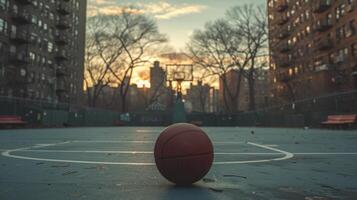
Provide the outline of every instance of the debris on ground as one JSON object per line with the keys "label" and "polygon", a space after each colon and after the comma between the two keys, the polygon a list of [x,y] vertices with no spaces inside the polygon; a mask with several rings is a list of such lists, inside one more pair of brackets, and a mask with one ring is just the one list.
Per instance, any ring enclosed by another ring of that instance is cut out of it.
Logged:
{"label": "debris on ground", "polygon": [[215,182],[216,180],[208,178],[203,178],[202,180],[207,183]]}
{"label": "debris on ground", "polygon": [[64,176],[75,174],[79,172],[76,171],[69,171],[62,174]]}
{"label": "debris on ground", "polygon": [[256,133],[252,130],[251,133],[253,135]]}
{"label": "debris on ground", "polygon": [[328,185],[322,184],[320,184],[321,187],[331,189],[337,191],[338,191],[340,190],[336,188]]}
{"label": "debris on ground", "polygon": [[225,177],[231,177],[242,178],[247,179],[247,177],[238,175],[234,175],[228,174],[226,175],[222,175]]}
{"label": "debris on ground", "polygon": [[43,162],[40,162],[36,163],[36,165],[40,165],[45,164]]}
{"label": "debris on ground", "polygon": [[53,165],[50,167],[57,168],[65,168],[71,166],[67,164],[62,164],[64,165]]}
{"label": "debris on ground", "polygon": [[296,141],[294,144],[300,144],[300,143]]}
{"label": "debris on ground", "polygon": [[223,189],[221,189],[210,187],[209,189],[215,192],[223,192]]}
{"label": "debris on ground", "polygon": [[97,169],[99,167],[95,166],[91,166],[93,167],[86,167],[83,169]]}
{"label": "debris on ground", "polygon": [[310,197],[305,197],[304,200],[329,200],[327,198],[318,196],[314,196]]}

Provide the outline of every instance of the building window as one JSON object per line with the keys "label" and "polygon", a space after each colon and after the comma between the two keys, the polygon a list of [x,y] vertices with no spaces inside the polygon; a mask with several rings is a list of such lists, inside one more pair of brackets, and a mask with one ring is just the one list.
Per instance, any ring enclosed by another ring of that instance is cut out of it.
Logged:
{"label": "building window", "polygon": [[345,13],[345,4],[343,3],[339,5],[336,9],[336,20],[338,20],[343,17],[343,16]]}
{"label": "building window", "polygon": [[20,74],[22,77],[26,76],[26,71],[23,67],[22,69],[21,67]]}
{"label": "building window", "polygon": [[4,19],[0,18],[0,33],[6,33],[7,31],[7,23]]}
{"label": "building window", "polygon": [[8,5],[8,1],[6,0],[0,0],[0,10],[7,10]]}
{"label": "building window", "polygon": [[347,32],[347,37],[348,37],[352,36],[356,34],[356,22],[355,24],[356,20],[355,19],[351,21],[350,20],[349,27],[349,28]]}
{"label": "building window", "polygon": [[357,57],[357,43],[353,44],[352,45],[351,52],[352,56]]}
{"label": "building window", "polygon": [[53,52],[53,43],[52,42],[48,42],[48,52],[51,53]]}

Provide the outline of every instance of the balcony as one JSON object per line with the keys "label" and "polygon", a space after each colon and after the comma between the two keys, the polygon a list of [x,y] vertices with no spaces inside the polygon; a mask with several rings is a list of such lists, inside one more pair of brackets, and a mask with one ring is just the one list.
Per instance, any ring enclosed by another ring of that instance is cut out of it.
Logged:
{"label": "balcony", "polygon": [[278,12],[282,12],[286,10],[288,8],[288,4],[286,0],[278,0],[276,3],[276,9]]}
{"label": "balcony", "polygon": [[289,35],[290,37],[291,32],[292,31],[288,30],[288,28],[283,28],[285,29],[279,30],[278,36],[277,34],[278,39],[284,39],[288,37]]}
{"label": "balcony", "polygon": [[55,53],[55,59],[59,60],[60,61],[68,60],[69,58],[69,57],[68,53],[64,50],[61,50]]}
{"label": "balcony", "polygon": [[318,59],[314,61],[314,67],[316,72],[329,70],[330,69],[334,66],[333,65],[328,56],[324,56],[322,57],[316,58]]}
{"label": "balcony", "polygon": [[20,4],[27,5],[31,4],[33,0],[15,0],[16,2]]}
{"label": "balcony", "polygon": [[58,13],[62,14],[63,15],[68,15],[70,14],[72,10],[71,9],[71,4],[67,1],[59,1],[57,5],[57,9]]}
{"label": "balcony", "polygon": [[26,64],[30,62],[30,59],[28,53],[27,53],[23,51],[24,52],[10,52],[9,57],[10,62],[17,64]]}
{"label": "balcony", "polygon": [[28,12],[24,10],[18,10],[12,9],[11,13],[11,17],[15,22],[23,24],[30,24],[31,22],[31,14]]}
{"label": "balcony", "polygon": [[14,41],[12,42],[21,43],[29,43],[30,41],[30,36],[28,32],[26,31],[19,31],[19,30],[15,32],[11,32],[10,35],[10,40]]}
{"label": "balcony", "polygon": [[68,73],[67,69],[65,67],[61,66],[57,66],[56,71],[56,76],[58,77],[62,77],[67,75]]}
{"label": "balcony", "polygon": [[315,4],[313,6],[313,12],[317,13],[321,13],[325,11],[330,8],[332,4],[332,0],[317,0]]}
{"label": "balcony", "polygon": [[294,76],[288,74],[290,73],[287,72],[282,72],[280,73],[279,73],[278,77],[279,81],[284,82],[289,82],[292,78]]}
{"label": "balcony", "polygon": [[281,16],[277,19],[277,23],[278,25],[282,25],[286,24],[289,20],[289,17],[285,16],[287,15],[283,15]]}
{"label": "balcony", "polygon": [[285,68],[290,66],[291,64],[291,60],[287,57],[289,56],[283,56],[279,58],[278,59],[276,62],[278,67],[281,68]]}
{"label": "balcony", "polygon": [[56,92],[58,93],[62,93],[66,91],[67,90],[66,81],[64,79],[60,78],[61,79],[57,79],[56,84]]}
{"label": "balcony", "polygon": [[69,19],[62,17],[60,17],[56,22],[56,27],[59,29],[63,30],[71,28],[71,24]]}
{"label": "balcony", "polygon": [[286,42],[285,42],[278,47],[278,48],[280,52],[280,53],[284,53],[289,52],[292,48],[292,46]]}
{"label": "balcony", "polygon": [[69,43],[69,39],[67,34],[63,33],[61,33],[55,36],[55,42],[59,45],[67,45]]}
{"label": "balcony", "polygon": [[322,51],[331,49],[333,47],[333,43],[332,39],[328,38],[323,38],[325,39],[321,39],[316,42],[316,50]]}
{"label": "balcony", "polygon": [[324,64],[323,64],[316,66],[315,67],[315,72],[326,71],[327,71],[333,67],[333,65],[328,63]]}
{"label": "balcony", "polygon": [[348,13],[349,12],[352,12],[355,8],[355,4],[351,4],[347,5],[346,9]]}
{"label": "balcony", "polygon": [[320,32],[323,32],[331,28],[332,26],[332,21],[328,19],[324,19],[319,21],[316,23],[316,30]]}
{"label": "balcony", "polygon": [[20,69],[18,68],[14,68],[16,69],[11,69],[7,70],[6,75],[7,77],[11,77],[7,82],[12,85],[20,84],[24,84],[28,83],[28,79],[26,78],[28,78],[26,74],[22,74]]}

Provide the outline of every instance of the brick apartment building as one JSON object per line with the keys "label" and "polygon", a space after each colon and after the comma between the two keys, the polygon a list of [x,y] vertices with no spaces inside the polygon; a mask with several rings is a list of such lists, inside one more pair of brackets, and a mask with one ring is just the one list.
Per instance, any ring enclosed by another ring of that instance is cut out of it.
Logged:
{"label": "brick apartment building", "polygon": [[299,99],[303,99],[321,95],[353,90],[357,90],[357,0],[268,0],[269,30],[269,35],[271,59],[270,69],[271,68],[273,92],[276,98],[281,102],[293,101]]}
{"label": "brick apartment building", "polygon": [[83,94],[83,87],[84,51],[85,38],[86,0],[0,0],[0,96],[10,96],[57,102],[77,103]]}

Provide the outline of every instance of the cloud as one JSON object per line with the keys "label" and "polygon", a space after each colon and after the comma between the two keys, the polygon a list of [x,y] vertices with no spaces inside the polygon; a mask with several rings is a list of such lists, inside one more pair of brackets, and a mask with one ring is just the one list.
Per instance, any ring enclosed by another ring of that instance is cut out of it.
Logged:
{"label": "cloud", "polygon": [[91,16],[99,14],[120,14],[124,7],[128,12],[128,10],[133,13],[147,14],[151,15],[157,19],[162,20],[172,19],[173,18],[186,15],[195,13],[199,13],[203,11],[207,8],[205,5],[193,4],[186,4],[188,3],[180,4],[172,4],[166,1],[167,0],[162,0],[158,2],[152,3],[137,3],[123,4],[119,4],[114,0],[90,0],[88,8],[88,15]]}

